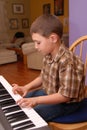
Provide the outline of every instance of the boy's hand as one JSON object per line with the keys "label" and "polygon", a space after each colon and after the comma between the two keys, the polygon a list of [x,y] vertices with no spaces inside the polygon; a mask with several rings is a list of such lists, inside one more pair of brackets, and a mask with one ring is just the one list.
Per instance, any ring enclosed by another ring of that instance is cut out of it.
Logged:
{"label": "boy's hand", "polygon": [[13,87],[12,90],[14,94],[20,94],[23,98],[27,93],[27,91],[25,87],[21,86],[20,86],[17,84],[12,84]]}
{"label": "boy's hand", "polygon": [[38,105],[37,101],[38,97],[34,97],[36,98],[21,98],[21,99],[17,101],[17,104],[22,107],[31,108],[36,107],[34,106]]}

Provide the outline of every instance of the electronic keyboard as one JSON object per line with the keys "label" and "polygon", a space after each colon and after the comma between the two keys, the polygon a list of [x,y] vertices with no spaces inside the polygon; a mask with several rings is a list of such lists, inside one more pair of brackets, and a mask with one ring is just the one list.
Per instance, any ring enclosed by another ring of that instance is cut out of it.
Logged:
{"label": "electronic keyboard", "polygon": [[4,129],[2,130],[50,130],[50,128],[48,126],[47,122],[45,122],[39,114],[32,108],[21,108],[18,104],[17,106],[16,101],[20,99],[21,97],[20,95],[16,94],[15,95],[12,91],[12,87],[2,75],[0,77],[0,117],[1,127],[2,125]]}

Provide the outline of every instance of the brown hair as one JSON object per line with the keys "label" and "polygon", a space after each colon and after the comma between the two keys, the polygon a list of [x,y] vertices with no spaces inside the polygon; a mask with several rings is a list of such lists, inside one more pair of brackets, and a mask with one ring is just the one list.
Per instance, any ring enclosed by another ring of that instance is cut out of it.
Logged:
{"label": "brown hair", "polygon": [[60,39],[62,37],[63,31],[63,26],[61,22],[60,21],[57,16],[49,14],[45,14],[43,15],[38,17],[32,24],[30,28],[30,33],[32,36],[32,33],[38,33],[43,36],[47,37],[52,33],[57,33],[55,34],[59,35]]}

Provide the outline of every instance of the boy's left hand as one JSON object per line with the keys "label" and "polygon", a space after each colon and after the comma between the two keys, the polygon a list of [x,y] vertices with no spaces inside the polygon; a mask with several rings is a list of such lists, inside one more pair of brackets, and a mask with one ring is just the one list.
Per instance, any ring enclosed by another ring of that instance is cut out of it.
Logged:
{"label": "boy's left hand", "polygon": [[37,102],[37,98],[36,97],[34,98],[21,98],[21,99],[17,101],[17,104],[22,107],[31,108],[35,107],[37,104],[38,106]]}

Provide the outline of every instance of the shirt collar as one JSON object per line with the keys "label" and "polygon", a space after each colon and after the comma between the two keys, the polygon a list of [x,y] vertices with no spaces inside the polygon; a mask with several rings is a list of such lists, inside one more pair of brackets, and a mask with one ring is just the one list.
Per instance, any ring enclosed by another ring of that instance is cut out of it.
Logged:
{"label": "shirt collar", "polygon": [[53,60],[51,54],[47,55],[46,57],[48,64],[52,64],[53,62],[57,62],[65,52],[66,48],[64,44],[61,44],[59,48],[58,52]]}

